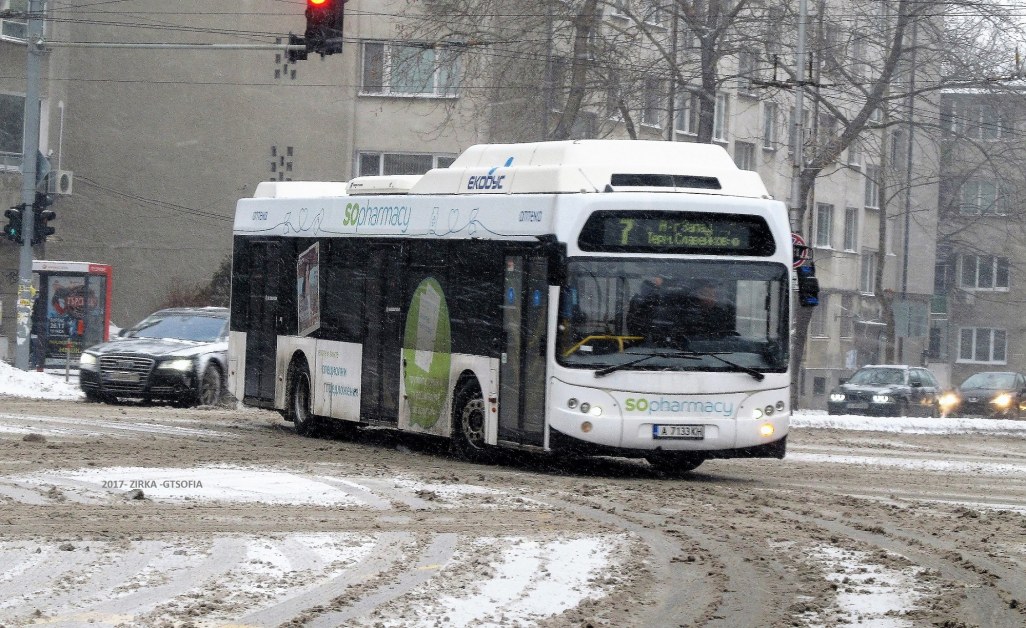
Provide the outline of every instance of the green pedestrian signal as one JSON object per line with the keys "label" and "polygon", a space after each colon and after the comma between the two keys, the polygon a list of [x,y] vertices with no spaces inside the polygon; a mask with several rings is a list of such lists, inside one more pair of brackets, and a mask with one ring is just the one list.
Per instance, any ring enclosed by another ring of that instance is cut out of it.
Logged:
{"label": "green pedestrian signal", "polygon": [[4,236],[8,239],[17,243],[23,243],[23,211],[26,205],[18,205],[10,208],[5,211],[5,216],[8,221],[4,228]]}

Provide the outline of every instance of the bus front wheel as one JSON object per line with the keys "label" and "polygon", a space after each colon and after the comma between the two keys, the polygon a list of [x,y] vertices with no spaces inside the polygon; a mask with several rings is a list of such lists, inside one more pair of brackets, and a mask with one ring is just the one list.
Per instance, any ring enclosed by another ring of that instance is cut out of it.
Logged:
{"label": "bus front wheel", "polygon": [[309,436],[316,435],[316,418],[311,411],[311,388],[309,371],[305,363],[296,363],[290,370],[290,375],[288,379],[287,400],[287,418],[292,421],[298,434]]}
{"label": "bus front wheel", "polygon": [[703,457],[692,454],[667,454],[655,454],[647,456],[646,459],[652,467],[666,475],[673,476],[678,476],[691,472],[702,464],[705,460]]}
{"label": "bus front wheel", "polygon": [[455,398],[454,429],[453,439],[456,451],[464,458],[478,462],[484,462],[490,459],[488,447],[485,441],[485,432],[486,410],[484,400],[479,386],[475,383],[463,384]]}

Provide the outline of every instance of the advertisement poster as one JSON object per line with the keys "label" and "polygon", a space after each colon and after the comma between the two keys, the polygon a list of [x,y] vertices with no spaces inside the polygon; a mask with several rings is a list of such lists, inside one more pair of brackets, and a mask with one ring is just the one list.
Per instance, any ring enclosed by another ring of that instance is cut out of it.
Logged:
{"label": "advertisement poster", "polygon": [[433,429],[442,417],[447,395],[450,389],[449,380],[451,360],[451,329],[449,313],[442,285],[433,278],[427,278],[420,283],[413,295],[406,321],[403,350],[404,370],[404,391],[408,398],[410,410],[409,418],[411,426],[418,426],[426,430]]}
{"label": "advertisement poster", "polygon": [[299,257],[297,263],[297,284],[298,335],[304,336],[316,331],[320,326],[319,258],[319,244],[315,243],[303,252]]}
{"label": "advertisement poster", "polygon": [[69,347],[72,360],[76,358],[87,344],[93,344],[92,339],[86,339],[87,320],[91,322],[98,317],[102,320],[102,303],[94,288],[87,286],[86,277],[64,276],[49,276],[48,281],[48,291],[49,299],[46,312],[46,356],[54,358],[66,358]]}

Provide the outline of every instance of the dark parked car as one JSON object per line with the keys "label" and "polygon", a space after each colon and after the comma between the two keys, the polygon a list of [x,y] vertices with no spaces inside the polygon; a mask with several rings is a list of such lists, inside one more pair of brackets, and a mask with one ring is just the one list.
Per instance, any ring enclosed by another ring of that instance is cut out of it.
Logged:
{"label": "dark parked car", "polygon": [[942,405],[947,415],[1016,418],[1020,418],[1026,408],[1026,376],[1017,372],[981,372],[970,376],[952,392],[942,398]]}
{"label": "dark parked car", "polygon": [[228,309],[211,308],[172,308],[155,312],[133,327],[121,331],[117,339],[90,347],[83,352],[80,359],[80,385],[89,401],[113,401],[119,398],[133,398],[147,400],[166,400],[182,405],[212,405],[221,401],[227,370]]}
{"label": "dark parked car", "polygon": [[828,399],[828,413],[832,415],[843,414],[854,414],[884,416],[938,416],[941,390],[936,377],[927,368],[898,365],[868,365],[859,369],[844,383],[831,392]]}

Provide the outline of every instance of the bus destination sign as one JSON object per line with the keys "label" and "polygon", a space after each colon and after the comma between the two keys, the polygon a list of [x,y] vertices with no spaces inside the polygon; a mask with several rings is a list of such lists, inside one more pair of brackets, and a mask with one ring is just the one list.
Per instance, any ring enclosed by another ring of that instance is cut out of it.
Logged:
{"label": "bus destination sign", "polygon": [[763,256],[771,255],[776,250],[766,221],[759,216],[686,212],[638,212],[600,211],[594,213],[587,222],[579,240],[581,249],[591,251],[650,252]]}

